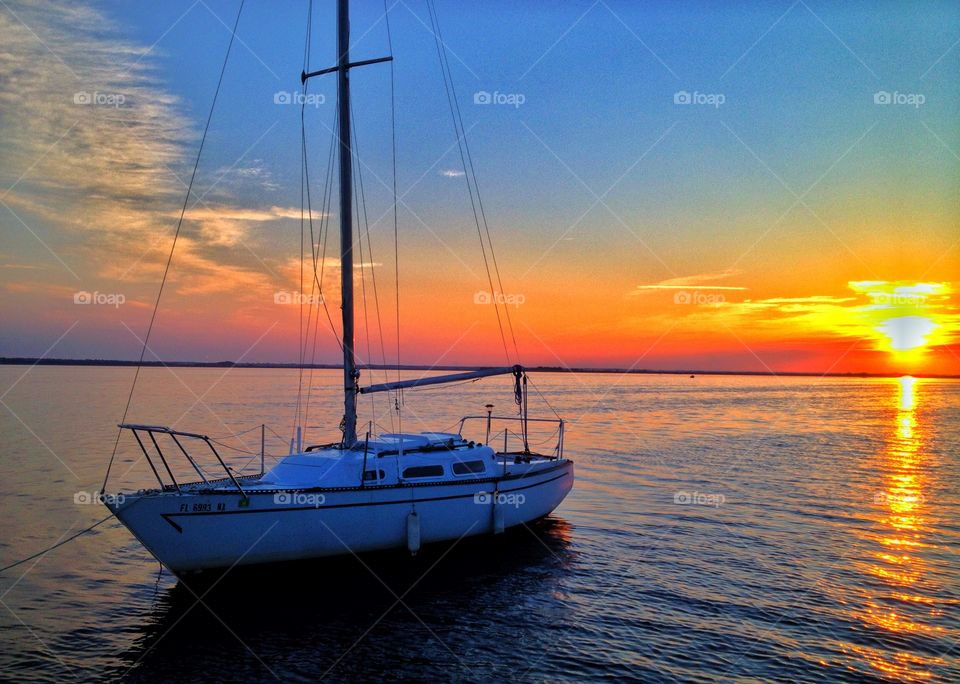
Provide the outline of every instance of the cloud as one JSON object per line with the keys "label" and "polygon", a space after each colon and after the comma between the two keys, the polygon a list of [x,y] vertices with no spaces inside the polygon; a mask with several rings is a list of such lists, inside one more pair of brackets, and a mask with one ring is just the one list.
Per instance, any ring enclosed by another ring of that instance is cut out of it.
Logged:
{"label": "cloud", "polygon": [[667,279],[654,284],[641,284],[628,294],[633,295],[641,295],[662,290],[685,290],[694,289],[698,290],[735,291],[741,291],[749,289],[743,286],[717,285],[704,284],[738,275],[742,272],[734,268],[721,271],[704,273]]}
{"label": "cloud", "polygon": [[450,178],[456,178],[465,176],[465,172],[461,170],[451,169],[444,169],[439,171],[439,175]]}
{"label": "cloud", "polygon": [[279,190],[279,184],[274,180],[272,172],[263,163],[261,159],[254,159],[246,164],[222,167],[212,172],[213,177],[218,180],[218,185],[227,185],[231,190],[240,191],[248,189],[252,186],[267,191]]}
{"label": "cloud", "polygon": [[702,338],[717,332],[748,331],[753,341],[833,339],[861,340],[872,345],[875,350],[895,353],[922,353],[924,349],[953,345],[960,339],[960,310],[949,300],[954,288],[951,283],[921,283],[913,281],[872,281],[848,283],[854,295],[812,295],[800,297],[775,297],[753,300],[729,301],[719,293],[699,306],[697,299],[686,297],[679,304],[675,298],[668,312],[660,308],[650,316],[632,318],[626,321],[628,327],[644,330],[666,328],[690,338]]}
{"label": "cloud", "polygon": [[[186,210],[184,217],[185,221],[196,223],[197,233],[209,245],[232,246],[242,242],[246,237],[252,224],[281,220],[300,220],[302,215],[306,219],[309,213],[305,211],[301,214],[300,208],[287,208],[274,206],[267,210],[228,206],[215,206],[206,205]],[[325,214],[314,209],[312,215],[315,220],[320,220]],[[178,219],[181,212],[177,211],[167,214],[174,220]]]}
{"label": "cloud", "polygon": [[193,138],[189,123],[179,114],[177,100],[159,87],[141,57],[144,52],[130,43],[107,37],[114,27],[98,12],[81,4],[13,3],[14,12],[0,12],[0,32],[4,37],[4,48],[0,53],[0,105],[6,170],[21,177],[16,189],[33,189],[48,198],[66,192],[71,198],[91,203],[104,202],[152,201],[176,188],[176,182],[166,168],[181,161],[184,144]]}
{"label": "cloud", "polygon": [[[183,115],[181,102],[157,78],[150,49],[123,38],[115,25],[98,9],[77,3],[47,3],[9,0],[0,12],[0,159],[0,187],[9,189],[0,193],[0,217],[5,229],[25,232],[24,223],[84,282],[105,278],[156,283],[162,273],[182,203],[198,136],[193,122]],[[266,292],[274,289],[263,271],[270,269],[258,254],[224,249],[244,242],[252,223],[300,218],[300,208],[273,207],[263,211],[205,201],[190,208],[177,246],[171,278],[180,294],[263,287]],[[273,187],[272,176],[258,159],[232,169],[224,179],[228,194],[250,186]],[[63,277],[68,273],[37,242],[35,264]],[[20,265],[24,278],[30,272]],[[16,261],[29,260],[21,253]]]}

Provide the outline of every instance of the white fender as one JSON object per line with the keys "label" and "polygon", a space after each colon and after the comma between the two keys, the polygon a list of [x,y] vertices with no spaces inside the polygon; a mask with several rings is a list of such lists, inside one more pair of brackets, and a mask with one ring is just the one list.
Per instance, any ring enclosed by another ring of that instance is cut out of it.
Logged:
{"label": "white fender", "polygon": [[503,533],[505,529],[504,512],[503,506],[498,505],[499,491],[493,492],[493,531],[494,535]]}
{"label": "white fender", "polygon": [[409,513],[407,517],[407,543],[408,549],[412,555],[416,555],[421,545],[421,538],[419,514],[414,510]]}

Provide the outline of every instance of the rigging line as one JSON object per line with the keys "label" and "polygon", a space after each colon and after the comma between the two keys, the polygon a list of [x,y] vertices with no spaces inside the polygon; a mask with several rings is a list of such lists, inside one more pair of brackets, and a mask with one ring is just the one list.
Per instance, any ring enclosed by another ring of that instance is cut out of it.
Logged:
{"label": "rigging line", "polygon": [[[303,271],[304,261],[303,257],[305,229],[304,214],[304,200],[306,164],[304,106],[306,100],[304,96],[301,106],[300,114],[301,144],[300,195],[301,200],[300,223],[299,276],[298,294],[303,294]],[[294,432],[299,421],[302,401],[303,365],[304,358],[303,349],[303,303],[300,297],[298,312],[298,387],[294,418],[290,433]],[[311,24],[312,0],[310,0],[308,7],[304,46],[303,63],[303,69],[305,72],[309,64],[309,51],[311,39]],[[306,83],[302,85],[305,96]]]}
{"label": "rigging line", "polygon": [[533,387],[538,396],[542,399],[547,406],[554,414],[558,419],[562,420],[562,418],[559,414],[549,402],[545,396],[541,393],[539,389],[532,380],[528,380],[529,385]]}
{"label": "rigging line", "polygon": [[[362,234],[359,229],[358,224],[358,249],[361,277],[361,298],[363,310],[365,343],[367,352],[367,364],[372,358],[369,325],[369,319],[366,295],[366,281],[365,272]],[[357,223],[360,224],[360,205],[358,193],[354,193],[354,203]],[[370,398],[372,415],[376,415],[375,403],[375,399],[371,394]],[[355,167],[353,173],[355,183],[357,174]],[[357,140],[354,134],[354,142]],[[353,114],[351,110],[351,120]]]}
{"label": "rigging line", "polygon": [[[446,50],[442,51],[443,58],[447,65],[447,70],[450,80],[450,87],[453,94],[453,101],[460,124],[460,128],[463,133],[463,144],[477,197],[477,201],[491,255],[500,292],[504,292],[502,281],[482,200],[467,137],[458,100]],[[520,356],[508,305],[504,302],[504,310],[518,363]],[[433,11],[435,16],[436,33],[442,45],[446,45],[443,39],[438,16],[434,7]],[[500,305],[494,301],[495,307]]]}
{"label": "rigging line", "polygon": [[[367,304],[366,277],[366,269],[364,263],[363,233],[360,226],[362,216],[368,232],[369,226],[367,219],[365,199],[362,189],[362,177],[360,173],[359,152],[358,152],[355,121],[353,121],[353,112],[351,106],[352,132],[354,144],[353,150],[358,162],[354,167],[354,180],[361,189],[361,193],[354,193],[354,198],[357,226],[357,244],[359,256],[361,279],[361,297],[363,308],[365,342],[367,353],[367,359],[364,366],[368,366],[372,362],[373,356],[371,348],[371,338],[369,320],[369,310]],[[372,416],[376,416],[376,398],[371,394],[370,399]],[[371,275],[373,271],[373,263],[372,252],[368,251]],[[393,417],[391,412],[390,416],[392,432]],[[380,331],[382,349],[382,325]],[[374,296],[376,301],[375,289]]]}
{"label": "rigging line", "polygon": [[[433,6],[432,0],[425,0],[432,26],[446,94],[457,139],[458,150],[464,170],[464,176],[468,186],[468,193],[480,243],[488,284],[491,290],[491,294],[496,300],[496,292],[494,288],[478,213],[470,170],[465,157],[464,148],[461,142],[466,133],[462,128],[462,119],[458,121],[455,110],[454,95],[452,91],[452,74],[448,74],[449,65],[444,58],[445,50],[442,46]],[[508,364],[512,363],[510,357],[498,303],[494,301],[496,317],[506,359]]]}
{"label": "rigging line", "polygon": [[[311,294],[318,293],[323,303],[330,329],[341,351],[343,346],[337,333],[324,299],[322,282],[326,257],[326,247],[329,230],[330,215],[329,211],[332,192],[332,173],[335,147],[332,141],[336,138],[338,129],[338,122],[331,132],[331,141],[322,197],[320,227],[319,232],[321,237],[318,242],[313,227],[313,216],[309,177],[307,168],[307,199],[311,241],[311,255],[313,271],[313,278],[311,284]],[[313,311],[311,307],[307,323],[307,337],[302,340],[304,352],[309,344],[309,329]],[[301,123],[302,137],[302,155],[306,158],[305,124],[302,119]],[[323,245],[323,254],[320,263],[320,272],[318,277],[317,270],[321,240]],[[314,350],[316,345],[316,331],[314,337]]]}
{"label": "rigging line", "polygon": [[[389,370],[387,366],[382,319],[376,277],[369,222],[360,159],[358,134],[352,104],[351,106],[351,117],[354,154],[357,160],[356,168],[360,203],[357,210],[357,233],[361,251],[361,277],[364,278],[362,250],[363,238],[365,233],[367,242],[367,254],[370,265],[369,269],[371,277],[381,357],[385,382],[389,382]],[[372,361],[373,357],[370,350],[369,327],[365,322],[367,328],[368,364]],[[363,230],[360,230],[360,209],[362,205]],[[389,391],[385,399],[389,404],[393,394]],[[393,430],[393,418],[391,413],[391,430]],[[366,302],[364,298],[365,316],[366,318]],[[371,397],[372,406],[375,400]]]}
{"label": "rigging line", "polygon": [[306,433],[306,426],[308,422],[310,399],[312,395],[313,381],[319,332],[320,315],[319,314],[319,305],[316,305],[317,311],[316,315],[313,320],[314,321],[313,336],[313,343],[311,353],[311,366],[308,378],[308,384],[307,397],[304,410],[304,436]]}
{"label": "rigging line", "polygon": [[286,445],[287,439],[278,434],[270,425],[265,425],[266,429],[270,432],[277,438],[280,440],[282,445]]}
{"label": "rigging line", "polygon": [[[304,227],[303,214],[305,189],[310,225],[310,251],[313,258],[313,238],[312,205],[310,198],[310,185],[305,122],[306,98],[308,83],[303,81],[300,115],[301,151],[301,227],[299,263],[298,318],[298,341],[299,366],[298,371],[298,392],[294,424],[291,428],[291,435],[295,432],[297,426],[300,422],[303,405],[303,367],[305,358],[307,341],[310,329],[310,317],[313,309],[308,309],[308,317],[305,328],[303,318],[303,274],[304,258],[303,254],[304,240]],[[312,43],[312,0],[308,4],[307,23],[305,37],[303,69],[305,73],[309,67]]]}
{"label": "rigging line", "polygon": [[57,543],[43,550],[23,559],[19,560],[0,569],[0,574],[29,561],[44,555],[55,549],[60,547],[81,536],[91,531],[100,525],[112,518],[113,514],[111,514],[92,525]]}
{"label": "rigging line", "polygon": [[[326,251],[326,242],[329,231],[329,203],[332,191],[332,171],[334,163],[334,144],[335,132],[331,132],[331,139],[321,201],[320,240],[317,239],[313,223],[312,199],[307,165],[307,201],[310,232],[310,250],[312,267],[311,296],[317,293],[323,305],[329,328],[338,346],[342,351],[342,343],[337,333],[323,296],[322,277]],[[314,304],[311,300],[307,319],[306,332],[301,341],[304,357],[308,346],[310,346],[311,322],[313,322],[313,339],[311,355],[311,366],[315,363],[318,338],[319,316],[319,305],[314,319]],[[308,389],[303,411],[303,423],[308,422],[309,404],[312,393],[313,371],[312,366],[308,376]],[[305,132],[305,124],[302,120],[302,155],[308,160]],[[324,246],[319,278],[317,272],[318,260],[321,241]],[[304,108],[306,103],[304,98]]]}
{"label": "rigging line", "polygon": [[[298,388],[293,425],[291,429],[293,431],[299,419],[302,394],[303,370],[303,322],[302,299],[300,300],[298,315],[298,337],[297,341],[298,353]],[[300,223],[299,275],[299,283],[298,292],[303,293],[303,259],[305,226],[304,219],[304,176],[305,158],[301,147],[301,162],[300,185],[301,202]]]}
{"label": "rigging line", "polygon": [[[314,275],[331,332],[336,339],[339,348],[343,351],[343,344],[337,332],[323,293],[323,279],[326,263],[327,246],[330,230],[332,200],[334,153],[338,145],[334,143],[339,140],[339,120],[337,120],[331,133],[330,155],[328,165],[328,173],[325,188],[325,194],[322,207],[321,225],[322,245],[322,253],[320,253],[320,244],[316,246],[314,265]],[[317,256],[319,256],[320,271],[318,278],[316,269],[317,265]]]}
{"label": "rigging line", "polygon": [[[338,146],[340,127],[339,121],[336,122],[330,138],[330,152],[327,162],[327,171],[324,187],[323,202],[321,206],[320,233],[323,246],[323,252],[321,256],[319,243],[314,247],[311,234],[311,254],[313,254],[313,275],[314,281],[310,289],[312,294],[314,284],[320,296],[320,302],[317,306],[317,313],[313,326],[313,346],[310,355],[310,372],[307,383],[307,400],[304,409],[304,426],[309,422],[310,412],[310,399],[313,394],[313,377],[317,356],[317,343],[319,339],[320,315],[320,303],[327,318],[327,323],[342,353],[343,343],[338,335],[326,299],[323,294],[323,274],[327,258],[327,242],[330,237],[330,210],[333,200],[333,172],[334,152]],[[317,275],[317,262],[319,256],[320,276]]]}
{"label": "rigging line", "polygon": [[[310,242],[311,266],[312,270],[311,285],[311,296],[315,291],[316,285],[315,281],[316,275],[315,235],[312,218],[312,199],[311,195],[305,126],[305,106],[307,83],[303,84],[304,101],[301,105],[301,156],[303,160],[306,189],[306,197]],[[300,296],[301,333],[300,340],[300,357],[302,366],[309,340],[310,328],[313,312],[312,306],[308,310],[308,315],[306,325],[306,333],[303,332],[302,320],[303,304],[303,285],[301,277]],[[303,268],[303,254],[301,250],[301,273]],[[329,175],[329,163],[327,172]]]}
{"label": "rigging line", "polygon": [[[399,242],[397,201],[397,156],[396,123],[395,70],[393,56],[394,56],[387,0],[384,0],[384,14],[388,43],[390,77],[392,174],[392,198],[394,238],[395,294],[396,329],[396,351],[397,381],[401,378],[400,364],[401,366],[400,309]],[[402,404],[403,390],[399,389],[396,401],[399,424],[399,430],[402,434],[402,415],[400,408]]]}
{"label": "rigging line", "polygon": [[222,435],[212,439],[228,439],[241,436],[257,430],[261,430],[261,425],[256,425],[246,430],[235,433],[227,435]]}
{"label": "rigging line", "polygon": [[[155,322],[157,313],[177,242],[181,229],[201,158],[204,145],[210,126],[222,83],[244,4],[245,0],[241,0],[219,76],[216,88],[201,139],[192,173],[178,221],[173,241],[166,263],[146,334],[144,338],[134,377],[124,410],[121,423],[125,423],[142,366],[143,361]],[[122,430],[118,429],[117,435],[110,460],[108,464],[101,492],[105,490],[118,448]]]}
{"label": "rigging line", "polygon": [[[305,226],[304,221],[304,197],[306,165],[304,106],[306,101],[306,83],[302,85],[304,96],[302,100],[300,114],[301,136],[301,160],[300,189],[301,201],[300,224],[299,277],[299,286],[298,295],[303,293],[303,255]],[[295,430],[296,425],[299,421],[302,402],[303,365],[304,356],[303,349],[303,302],[301,297],[299,303],[298,330],[298,356],[299,360],[298,377],[298,389],[294,421],[291,432]],[[310,53],[312,38],[312,0],[308,2],[303,58],[303,72],[308,71],[310,60]]]}
{"label": "rigging line", "polygon": [[[301,277],[299,309],[300,313],[300,337],[299,341],[300,355],[300,367],[299,371],[302,379],[306,349],[309,344],[311,323],[313,319],[313,311],[312,296],[316,290],[316,258],[314,245],[315,237],[313,222],[312,201],[310,189],[309,170],[306,139],[305,113],[307,82],[303,86],[304,97],[301,106],[301,156],[303,160],[303,174],[305,178],[307,210],[310,239],[310,249],[312,274],[311,281],[311,301],[307,302],[309,307],[305,329],[303,323],[303,282]],[[302,424],[306,422],[306,412],[303,401],[298,396],[297,411],[297,424]],[[303,252],[301,248],[300,260],[302,274],[303,268]],[[312,370],[307,384],[312,383]],[[309,389],[305,402],[309,403]],[[296,430],[296,423],[292,431]],[[328,175],[330,166],[328,162]]]}
{"label": "rigging line", "polygon": [[[339,140],[339,121],[331,132],[331,139],[329,151],[328,163],[321,209],[321,221],[320,232],[322,243],[322,255],[320,251],[320,242],[314,245],[312,227],[311,222],[311,253],[313,257],[313,267],[314,281],[311,286],[311,294],[315,285],[320,298],[314,323],[313,340],[311,355],[311,368],[308,377],[308,385],[306,401],[304,411],[304,425],[308,422],[310,402],[312,394],[314,370],[318,340],[319,316],[319,306],[322,304],[327,320],[329,328],[342,352],[343,344],[338,335],[325,298],[322,285],[325,266],[327,245],[330,229],[330,210],[332,203],[334,152],[338,146],[334,143]],[[318,277],[317,270],[318,257],[320,270]],[[310,212],[312,222],[312,206]]]}
{"label": "rigging line", "polygon": [[[240,453],[259,456],[261,451],[237,447],[230,444],[211,437],[210,441],[226,449]],[[207,469],[203,468],[201,469],[205,470]]]}

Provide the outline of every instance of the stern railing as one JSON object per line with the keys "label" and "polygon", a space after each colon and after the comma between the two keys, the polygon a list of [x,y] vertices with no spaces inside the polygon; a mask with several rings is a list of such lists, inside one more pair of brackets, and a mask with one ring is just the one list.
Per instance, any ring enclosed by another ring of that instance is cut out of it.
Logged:
{"label": "stern railing", "polygon": [[[464,428],[468,421],[485,421],[486,436],[485,443],[492,447],[501,454],[514,454],[522,456],[537,456],[549,459],[563,459],[563,447],[565,423],[563,419],[555,418],[536,418],[509,416],[495,416],[488,414],[462,417],[460,421],[458,433],[463,438]],[[538,453],[530,450],[530,436],[527,423],[552,424],[556,425],[556,429],[542,441],[551,441],[556,434],[556,440],[549,453]],[[518,449],[511,451],[511,438],[520,445]],[[520,432],[509,429],[510,425],[520,423]],[[494,430],[494,426],[500,423],[506,423],[501,430]],[[498,449],[501,436],[503,440],[503,450]]]}

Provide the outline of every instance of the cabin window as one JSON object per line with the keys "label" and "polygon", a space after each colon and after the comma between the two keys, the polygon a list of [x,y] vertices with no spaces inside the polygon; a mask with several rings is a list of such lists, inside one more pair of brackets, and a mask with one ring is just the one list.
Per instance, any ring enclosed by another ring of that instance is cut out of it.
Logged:
{"label": "cabin window", "polygon": [[438,477],[440,477],[444,475],[443,465],[424,465],[422,466],[412,466],[404,469],[403,474],[404,478]]}
{"label": "cabin window", "polygon": [[367,481],[381,480],[385,479],[385,472],[382,470],[367,470],[364,474],[364,480]]}
{"label": "cabin window", "polygon": [[481,461],[469,461],[465,462],[457,462],[453,464],[453,471],[455,475],[462,475],[484,473],[485,471],[485,464]]}

